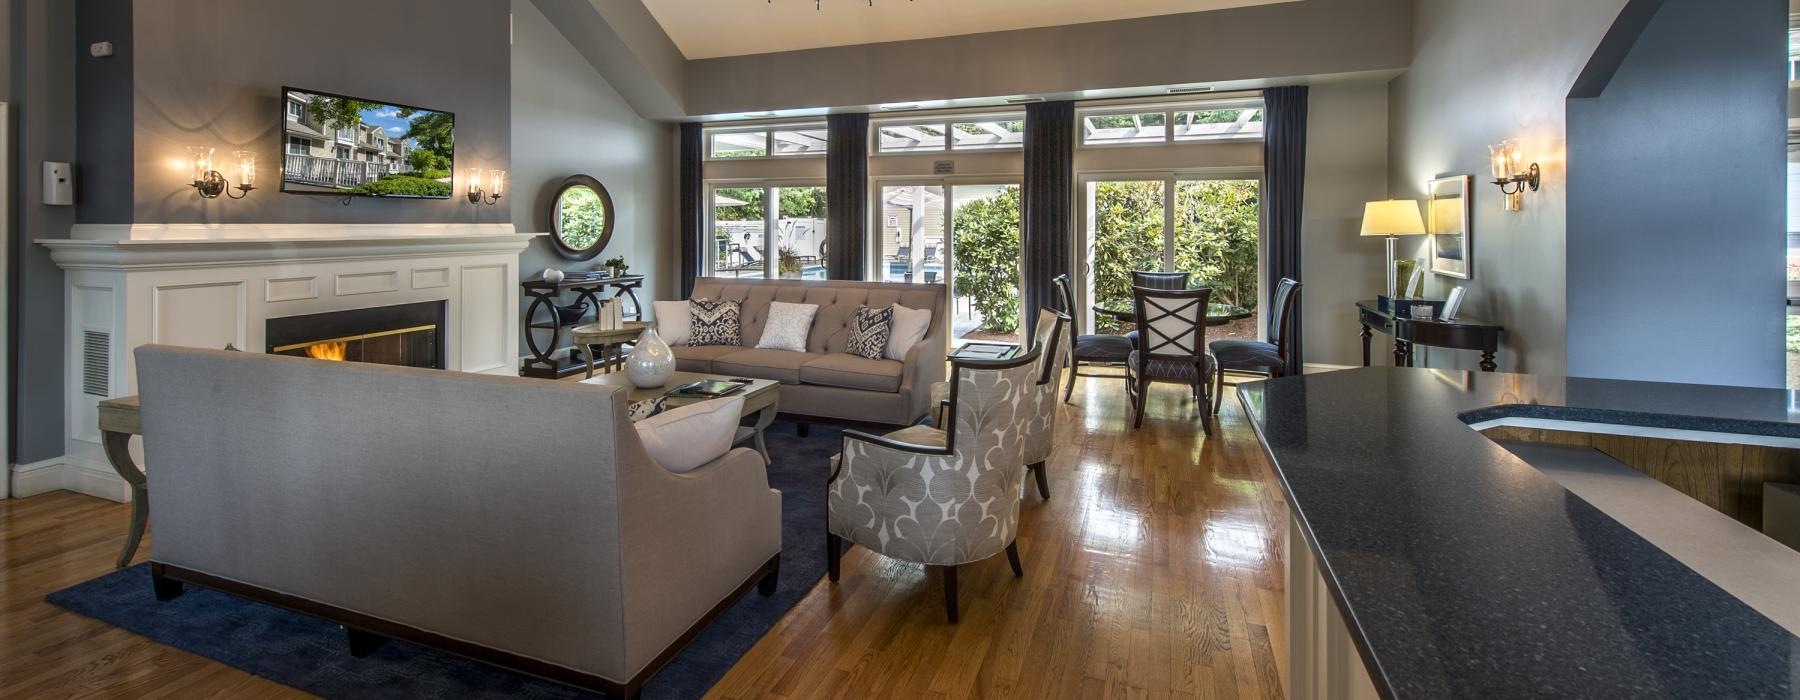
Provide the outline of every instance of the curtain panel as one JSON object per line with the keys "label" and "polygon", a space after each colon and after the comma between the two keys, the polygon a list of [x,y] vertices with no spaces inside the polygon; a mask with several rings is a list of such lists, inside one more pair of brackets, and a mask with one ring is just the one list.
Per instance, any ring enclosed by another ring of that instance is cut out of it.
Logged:
{"label": "curtain panel", "polygon": [[1059,275],[1073,273],[1074,181],[1073,157],[1075,132],[1075,106],[1072,100],[1026,104],[1024,144],[1024,168],[1021,194],[1022,236],[1022,270],[1024,338],[1034,336],[1038,308],[1059,306],[1053,280]]}
{"label": "curtain panel", "polygon": [[[1263,94],[1265,116],[1264,156],[1266,187],[1263,212],[1267,237],[1267,279],[1263,287],[1264,294],[1271,294],[1284,277],[1304,282],[1301,269],[1301,229],[1307,126],[1308,89],[1305,85],[1264,89]],[[1300,309],[1296,309],[1287,331],[1291,350],[1284,372],[1290,376],[1299,374],[1303,366],[1303,341]]]}
{"label": "curtain panel", "polygon": [[869,114],[835,114],[827,116],[828,126],[826,165],[827,211],[826,260],[828,278],[835,280],[860,280],[864,278],[868,215],[868,138]]}
{"label": "curtain panel", "polygon": [[706,228],[707,208],[703,172],[703,146],[702,125],[698,123],[682,123],[679,129],[679,174],[678,193],[680,213],[679,226],[681,265],[680,298],[685,299],[690,297],[701,268],[701,255],[711,255],[709,244],[710,236]]}

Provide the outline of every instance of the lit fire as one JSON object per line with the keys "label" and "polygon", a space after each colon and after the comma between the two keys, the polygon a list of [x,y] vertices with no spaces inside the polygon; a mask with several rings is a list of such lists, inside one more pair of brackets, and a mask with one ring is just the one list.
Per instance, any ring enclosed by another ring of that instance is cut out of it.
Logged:
{"label": "lit fire", "polygon": [[305,350],[309,358],[334,361],[345,361],[347,352],[347,342],[327,342],[308,346]]}

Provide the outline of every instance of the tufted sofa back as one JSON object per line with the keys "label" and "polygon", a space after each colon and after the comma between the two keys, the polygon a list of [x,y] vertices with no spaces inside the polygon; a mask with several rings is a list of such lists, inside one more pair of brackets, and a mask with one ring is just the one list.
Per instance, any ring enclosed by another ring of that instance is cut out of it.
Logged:
{"label": "tufted sofa back", "polygon": [[928,342],[944,335],[946,306],[946,289],[944,284],[913,284],[853,281],[761,280],[718,278],[698,278],[691,298],[736,300],[741,303],[742,345],[752,348],[760,340],[772,301],[819,305],[807,343],[808,352],[842,352],[846,348],[849,323],[858,308],[865,306],[880,308],[897,303],[908,308],[933,310],[932,322],[926,336]]}

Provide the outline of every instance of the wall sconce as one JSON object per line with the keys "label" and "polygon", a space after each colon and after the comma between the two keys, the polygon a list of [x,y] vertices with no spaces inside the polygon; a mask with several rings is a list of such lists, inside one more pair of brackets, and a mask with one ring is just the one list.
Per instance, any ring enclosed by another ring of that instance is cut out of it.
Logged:
{"label": "wall sconce", "polygon": [[484,202],[489,205],[493,205],[502,197],[506,182],[506,170],[495,170],[487,171],[487,189],[483,189],[483,170],[479,168],[467,168],[467,197],[470,203],[478,204]]}
{"label": "wall sconce", "polygon": [[1507,211],[1522,211],[1523,192],[1527,186],[1533,191],[1540,190],[1541,172],[1538,163],[1524,164],[1524,157],[1518,141],[1513,138],[1489,147],[1493,182],[1500,187],[1505,196],[1504,207]]}
{"label": "wall sconce", "polygon": [[243,199],[250,191],[255,189],[256,172],[255,153],[247,150],[234,151],[234,155],[238,158],[238,171],[241,182],[234,188],[241,194],[231,195],[228,190],[228,181],[222,174],[213,168],[212,160],[213,147],[194,146],[189,148],[192,177],[192,185],[203,198],[212,199],[223,193],[230,199]]}

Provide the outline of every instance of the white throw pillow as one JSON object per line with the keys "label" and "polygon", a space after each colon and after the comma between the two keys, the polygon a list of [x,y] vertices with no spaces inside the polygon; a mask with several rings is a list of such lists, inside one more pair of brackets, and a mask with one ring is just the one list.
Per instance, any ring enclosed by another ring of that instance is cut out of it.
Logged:
{"label": "white throw pillow", "polygon": [[761,349],[773,349],[800,352],[806,352],[806,344],[814,318],[819,307],[815,304],[800,304],[772,301],[770,307],[762,335],[755,347]]}
{"label": "white throw pillow", "polygon": [[687,345],[690,333],[691,313],[687,299],[678,301],[653,301],[653,312],[659,336],[669,345]]}
{"label": "white throw pillow", "polygon": [[904,360],[907,352],[927,335],[932,318],[932,311],[928,309],[913,309],[896,304],[892,306],[894,312],[890,335],[885,354],[886,359]]}
{"label": "white throw pillow", "polygon": [[704,401],[668,410],[638,422],[634,426],[641,442],[652,459],[669,472],[685,473],[719,458],[730,449],[740,421],[745,400],[742,396]]}

